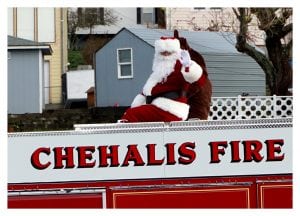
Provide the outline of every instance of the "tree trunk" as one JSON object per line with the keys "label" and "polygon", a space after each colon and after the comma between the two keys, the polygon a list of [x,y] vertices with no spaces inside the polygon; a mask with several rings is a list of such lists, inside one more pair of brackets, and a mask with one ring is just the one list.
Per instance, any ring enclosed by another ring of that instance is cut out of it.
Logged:
{"label": "tree trunk", "polygon": [[[240,30],[236,37],[237,39],[236,45],[236,49],[240,52],[245,53],[252,57],[262,68],[266,76],[266,82],[267,86],[270,91],[270,95],[276,94],[277,95],[288,95],[290,94],[288,90],[292,82],[292,68],[289,62],[289,57],[291,46],[283,45],[281,40],[285,36],[292,31],[292,25],[286,25],[280,20],[276,20],[277,18],[273,16],[275,9],[253,9],[261,23],[260,28],[264,30],[266,34],[266,38],[265,42],[268,55],[264,54],[247,43],[247,39],[248,25],[251,21],[249,10],[245,8],[239,8],[238,11],[234,9],[234,13],[235,13],[240,22]],[[266,20],[266,18],[272,18],[272,20]]]}
{"label": "tree trunk", "polygon": [[282,30],[283,26],[279,25],[281,26],[276,26],[267,31],[266,32],[267,36],[265,41],[266,43],[266,47],[269,55],[269,59],[272,63],[274,70],[273,72],[274,74],[270,90],[271,90],[270,94],[283,95],[288,95],[289,93],[288,89],[292,82],[292,70],[290,65],[288,61],[289,61],[289,57],[284,48],[282,44],[280,35]]}

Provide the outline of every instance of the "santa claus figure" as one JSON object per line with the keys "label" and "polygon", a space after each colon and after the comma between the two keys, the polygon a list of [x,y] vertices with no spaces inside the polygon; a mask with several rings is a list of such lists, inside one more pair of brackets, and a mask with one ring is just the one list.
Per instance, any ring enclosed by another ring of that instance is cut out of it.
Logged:
{"label": "santa claus figure", "polygon": [[121,119],[121,122],[146,122],[163,121],[165,122],[187,120],[190,106],[187,103],[186,93],[191,83],[198,82],[201,77],[203,72],[201,67],[196,62],[192,61],[188,51],[180,49],[180,43],[178,39],[171,37],[161,37],[159,40],[155,41],[155,53],[153,62],[152,73],[146,82],[141,93],[136,96],[132,103],[130,108],[125,112]]}

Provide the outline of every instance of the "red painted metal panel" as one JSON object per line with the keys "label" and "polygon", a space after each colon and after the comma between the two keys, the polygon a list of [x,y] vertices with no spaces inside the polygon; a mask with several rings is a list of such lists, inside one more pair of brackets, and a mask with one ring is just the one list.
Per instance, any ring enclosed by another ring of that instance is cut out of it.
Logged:
{"label": "red painted metal panel", "polygon": [[261,184],[258,186],[258,190],[260,199],[259,207],[262,208],[292,208],[293,206],[293,195],[292,184],[290,183],[269,183],[265,184]]}
{"label": "red painted metal panel", "polygon": [[72,182],[68,182],[20,184],[8,184],[9,193],[15,193],[8,197],[8,208],[102,208],[102,200],[101,193],[78,193],[74,192],[71,194],[26,195],[22,194],[18,196],[16,194],[20,191],[27,193],[34,191],[42,191],[44,192],[63,189],[73,190],[90,189],[106,189],[107,208],[112,208],[292,208],[292,174],[286,175],[266,175],[256,176],[222,177],[190,178],[156,179],[146,179],[134,180],[112,181]]}
{"label": "red painted metal panel", "polygon": [[8,198],[8,208],[102,208],[102,198],[101,194],[68,194],[70,195],[62,194],[56,195],[32,195],[10,196]]}
{"label": "red painted metal panel", "polygon": [[235,188],[231,188],[190,188],[180,189],[158,190],[148,190],[136,191],[132,190],[122,191],[112,191],[112,208],[250,208],[250,187],[239,187]]}

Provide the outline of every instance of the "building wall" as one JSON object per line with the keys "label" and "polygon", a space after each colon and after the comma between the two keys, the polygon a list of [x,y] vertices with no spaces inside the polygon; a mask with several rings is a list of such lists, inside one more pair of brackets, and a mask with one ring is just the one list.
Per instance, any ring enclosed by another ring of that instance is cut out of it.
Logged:
{"label": "building wall", "polygon": [[[113,16],[114,16],[118,17],[115,23],[111,25],[95,25],[92,30],[92,34],[115,34],[124,27],[131,28],[139,28],[144,27],[153,28],[157,28],[158,26],[155,22],[155,8],[141,8],[141,12],[142,16],[140,25],[139,23],[138,25],[137,16],[137,8],[133,7],[124,7],[120,8],[118,7],[115,7],[111,8],[105,8],[105,10],[108,10],[112,12]],[[77,28],[76,34],[81,35],[90,34],[90,29],[87,27],[83,28]],[[152,17],[152,21],[147,20],[143,20],[143,14],[147,14]],[[71,8],[68,10],[73,11],[73,12],[77,10],[77,8]]]}
{"label": "building wall", "polygon": [[62,84],[61,75],[66,71],[67,61],[68,63],[67,56],[67,22],[65,21],[67,18],[67,9],[55,8],[55,43],[50,43],[52,48],[53,52],[52,56],[46,56],[44,60],[49,60],[50,64],[50,103],[55,104],[62,102]]}
{"label": "building wall", "polygon": [[117,8],[110,8],[113,12],[114,15],[118,17],[118,21],[117,21],[116,25],[121,26],[136,26],[137,24],[137,15],[136,8],[121,8],[115,7]]}
{"label": "building wall", "polygon": [[[154,53],[154,49],[150,46],[127,31],[123,31],[96,53],[96,73],[95,77],[96,93],[96,106],[99,107],[113,106],[115,105],[126,106],[130,105],[135,96],[142,91],[142,88],[148,77],[152,71],[152,61]],[[132,48],[133,56],[133,78],[123,79],[118,79],[117,62],[117,48]]]}
{"label": "building wall", "polygon": [[[44,42],[50,44],[53,51],[52,56],[46,56],[44,60],[49,61],[50,65],[50,90],[49,103],[56,104],[62,102],[61,89],[62,88],[61,81],[61,75],[66,71],[67,61],[67,8],[53,8],[53,13],[49,12],[50,8],[8,8],[8,34],[17,37],[33,40],[39,42]],[[45,22],[45,25],[49,24],[49,28],[42,28],[41,23],[41,22]],[[25,14],[24,19],[21,23],[20,14]],[[26,18],[26,12],[29,16],[29,18]],[[49,36],[47,34],[54,36],[48,37]],[[44,13],[46,9],[47,13]],[[45,31],[49,31],[48,33]]]}
{"label": "building wall", "polygon": [[[96,106],[101,107],[112,106],[116,104],[123,106],[129,106],[136,95],[141,92],[143,86],[152,71],[152,61],[154,52],[154,48],[147,43],[137,38],[126,30],[123,30],[104,47],[96,53]],[[201,53],[205,60],[209,76],[213,86],[213,97],[235,97],[242,94],[264,96],[266,92],[265,77],[264,73],[257,63],[250,57],[244,54],[238,53],[217,53],[214,49],[214,52],[209,52]],[[116,48],[129,48],[133,47],[133,58],[134,78],[122,80],[117,78],[117,65]]]}
{"label": "building wall", "polygon": [[8,113],[11,114],[36,113],[41,113],[40,88],[40,82],[39,65],[43,62],[39,62],[40,58],[39,56],[41,51],[35,50],[18,51],[14,50],[15,51],[10,51],[10,57],[8,60]]}
{"label": "building wall", "polygon": [[232,54],[226,54],[222,53],[218,54],[214,53],[210,54],[208,53],[204,53],[203,56],[205,60],[208,71],[209,77],[212,83],[213,87],[213,97],[235,97],[239,95],[246,94],[252,95],[265,96],[266,94],[265,75],[263,71],[255,61],[250,57],[246,55],[240,54],[236,55]]}
{"label": "building wall", "polygon": [[[208,31],[209,28],[213,28],[214,24],[218,24],[221,31],[225,31],[236,32],[239,27],[239,24],[231,8],[187,8],[167,8],[167,29],[178,29],[194,31]],[[257,20],[254,16],[249,28],[250,36],[254,42],[256,46],[264,46],[264,32],[258,29],[257,24]],[[220,27],[221,23],[224,23],[224,27]]]}
{"label": "building wall", "polygon": [[[116,23],[113,25],[95,25],[92,30],[92,34],[116,34],[121,28],[126,26],[129,27],[136,27],[137,25],[137,15],[136,8],[121,8],[116,7],[112,8],[104,8],[111,11],[112,15],[117,17]],[[90,34],[90,29],[87,27],[83,28],[77,28],[76,34]],[[69,8],[69,10],[73,12],[77,12],[77,8]]]}

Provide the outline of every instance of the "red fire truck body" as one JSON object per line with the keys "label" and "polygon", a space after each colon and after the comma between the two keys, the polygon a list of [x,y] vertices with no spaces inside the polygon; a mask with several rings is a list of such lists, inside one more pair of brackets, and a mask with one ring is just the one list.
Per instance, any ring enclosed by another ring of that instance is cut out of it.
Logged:
{"label": "red fire truck body", "polygon": [[161,123],[111,124],[93,125],[75,125],[74,131],[9,133],[8,146],[8,208],[15,208],[292,208],[293,187],[292,178],[292,118],[281,119],[234,120],[228,121],[196,121]]}

